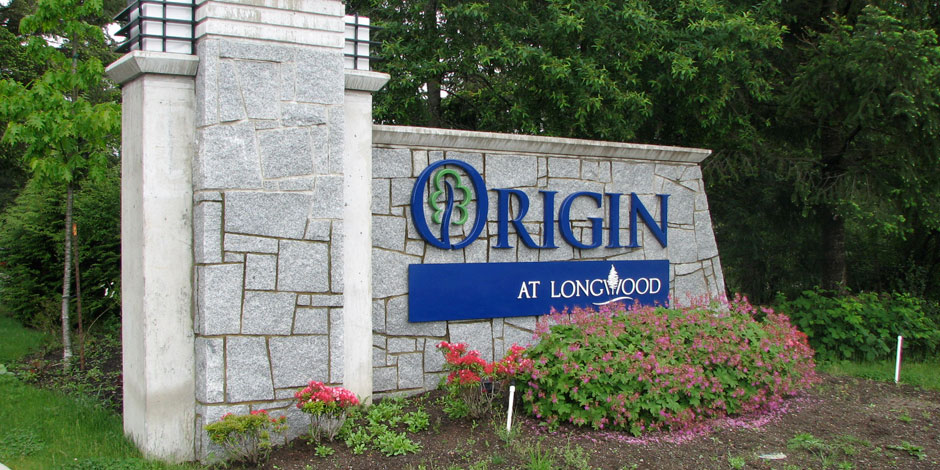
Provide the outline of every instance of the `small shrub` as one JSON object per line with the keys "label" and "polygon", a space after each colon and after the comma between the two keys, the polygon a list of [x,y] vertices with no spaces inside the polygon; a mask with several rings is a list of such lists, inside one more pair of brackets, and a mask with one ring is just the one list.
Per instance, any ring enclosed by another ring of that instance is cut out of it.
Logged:
{"label": "small shrub", "polygon": [[328,387],[321,382],[311,381],[308,386],[294,395],[299,400],[296,406],[311,417],[310,428],[310,438],[316,441],[322,433],[328,440],[332,441],[340,430],[344,423],[349,409],[359,405],[359,399],[350,391],[341,387]]}
{"label": "small shrub", "polygon": [[467,416],[480,417],[492,410],[494,398],[499,395],[502,388],[518,374],[531,369],[531,361],[523,356],[525,348],[514,344],[503,359],[497,362],[488,362],[481,357],[478,351],[473,350],[467,351],[467,345],[463,343],[450,343],[443,341],[436,346],[445,356],[445,370],[450,371],[444,382],[445,396],[445,413],[453,419]]}
{"label": "small shrub", "polygon": [[286,416],[270,417],[266,410],[256,410],[247,415],[226,414],[217,422],[204,426],[211,441],[223,447],[231,458],[235,460],[244,460],[253,465],[257,465],[267,460],[273,447],[272,434],[282,435],[287,431]]}
{"label": "small shrub", "polygon": [[[578,426],[589,425],[596,429],[624,429],[638,435],[649,430],[686,428],[703,419],[777,407],[785,396],[794,394],[816,382],[813,352],[806,342],[806,337],[791,325],[787,317],[766,309],[757,310],[743,299],[720,305],[698,305],[686,308],[667,308],[607,306],[599,310],[577,309],[570,313],[555,313],[539,321],[536,329],[541,341],[525,353],[534,363],[522,400],[526,410],[552,427],[566,421]],[[753,318],[758,314],[765,318],[761,323]]]}
{"label": "small shrub", "polygon": [[403,420],[409,432],[414,433],[420,432],[426,430],[430,425],[428,413],[420,409],[419,410],[409,413],[404,416]]}
{"label": "small shrub", "polygon": [[861,293],[843,296],[824,290],[808,290],[792,301],[778,299],[779,309],[789,314],[794,324],[807,334],[810,345],[815,349],[817,359],[827,361],[845,359],[870,361],[893,358],[898,334],[904,337],[904,350],[907,357],[934,357],[940,350],[940,307],[935,303],[906,294]]}
{"label": "small shrub", "polygon": [[399,455],[404,455],[408,453],[417,453],[421,448],[421,446],[408,438],[404,432],[398,433],[390,431],[375,436],[375,443],[377,450],[387,457]]}

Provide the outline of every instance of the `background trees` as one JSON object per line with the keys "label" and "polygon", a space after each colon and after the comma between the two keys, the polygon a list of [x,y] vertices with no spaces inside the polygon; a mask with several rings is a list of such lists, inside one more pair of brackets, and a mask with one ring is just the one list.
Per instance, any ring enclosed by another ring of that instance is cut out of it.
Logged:
{"label": "background trees", "polygon": [[[3,290],[4,307],[22,314],[24,308],[36,308],[30,315],[41,318],[42,306],[29,301],[49,299],[48,256],[49,241],[62,242],[61,323],[64,363],[67,368],[71,354],[71,320],[70,316],[72,265],[79,266],[72,253],[73,234],[78,231],[72,220],[74,191],[85,180],[96,182],[106,179],[109,169],[115,165],[120,122],[120,107],[114,102],[115,90],[105,81],[103,64],[113,58],[100,26],[111,18],[103,13],[101,2],[96,0],[39,0],[33,11],[26,5],[21,8],[32,12],[29,16],[8,15],[4,22],[4,46],[11,51],[11,62],[4,63],[5,77],[0,83],[0,120],[6,124],[1,143],[13,147],[4,164],[15,177],[19,169],[27,170],[31,178],[28,189],[4,217],[3,237],[7,243],[0,247],[5,252]],[[61,237],[51,237],[50,227],[35,212],[46,214],[54,210],[49,203],[48,194],[64,194],[64,229]],[[16,236],[18,229],[22,236],[37,235],[24,252],[11,253],[24,238]],[[42,299],[27,295],[34,287],[43,290]],[[15,23],[19,24],[20,36],[15,35],[7,28]],[[108,227],[95,227],[93,232],[109,233]],[[38,276],[28,277],[31,268],[40,270]],[[28,252],[37,256],[24,256]]]}
{"label": "background trees", "polygon": [[370,15],[384,27],[381,69],[393,75],[390,84],[376,96],[375,118],[381,122],[706,147],[716,150],[705,166],[713,216],[729,287],[766,303],[779,291],[792,295],[816,285],[839,289],[903,290],[930,296],[939,290],[936,190],[940,177],[937,142],[938,110],[938,2],[828,1],[643,0],[631,1],[510,0],[505,2],[379,0],[350,6]]}

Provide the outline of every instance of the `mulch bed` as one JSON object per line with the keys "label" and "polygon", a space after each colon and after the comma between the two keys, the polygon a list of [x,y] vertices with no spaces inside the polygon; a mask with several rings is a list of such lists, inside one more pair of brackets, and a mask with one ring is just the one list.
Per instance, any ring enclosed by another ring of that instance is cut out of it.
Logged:
{"label": "mulch bed", "polygon": [[[638,438],[626,434],[567,428],[551,433],[542,430],[534,420],[519,416],[521,433],[508,443],[496,435],[496,427],[505,424],[504,418],[453,421],[444,416],[435,402],[440,392],[430,392],[419,397],[426,411],[431,414],[431,429],[409,436],[423,447],[418,454],[388,457],[373,450],[354,456],[341,441],[330,444],[336,453],[329,457],[316,457],[313,446],[298,438],[289,446],[276,451],[269,462],[261,468],[273,470],[336,469],[509,469],[528,468],[537,449],[553,461],[550,468],[653,469],[718,469],[741,468],[778,469],[815,468],[894,469],[940,469],[940,392],[861,379],[822,375],[823,382],[807,393],[789,400],[779,412],[714,422],[696,432],[664,433]],[[822,444],[789,449],[787,444],[800,433],[808,434]],[[769,461],[760,455],[783,454],[783,459]]]}

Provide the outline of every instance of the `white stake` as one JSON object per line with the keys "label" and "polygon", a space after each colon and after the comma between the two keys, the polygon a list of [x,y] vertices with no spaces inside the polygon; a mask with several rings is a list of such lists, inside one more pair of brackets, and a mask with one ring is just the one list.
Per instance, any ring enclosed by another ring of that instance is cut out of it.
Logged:
{"label": "white stake", "polygon": [[902,349],[902,344],[903,338],[899,334],[898,338],[897,349],[896,363],[895,374],[895,383],[899,382],[900,367],[901,363]]}
{"label": "white stake", "polygon": [[506,426],[507,430],[507,433],[511,432],[512,414],[513,410],[513,406],[515,387],[514,385],[510,385],[509,403],[507,415],[507,422]]}

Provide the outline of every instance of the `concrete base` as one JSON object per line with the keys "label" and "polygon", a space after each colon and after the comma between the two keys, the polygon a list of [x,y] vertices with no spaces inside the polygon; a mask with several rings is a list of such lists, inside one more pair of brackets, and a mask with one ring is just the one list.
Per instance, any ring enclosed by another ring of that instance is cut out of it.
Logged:
{"label": "concrete base", "polygon": [[194,144],[195,89],[191,72],[195,72],[194,57],[159,53],[135,52],[124,57],[107,69],[113,78],[123,80],[122,183],[122,325],[124,396],[124,430],[146,456],[176,462],[194,460],[194,340],[192,316],[192,159]]}

